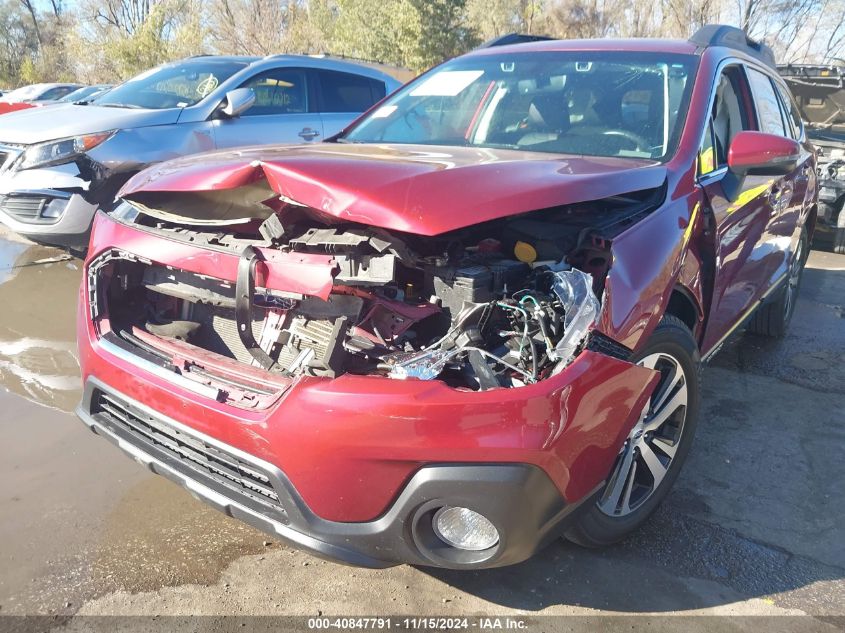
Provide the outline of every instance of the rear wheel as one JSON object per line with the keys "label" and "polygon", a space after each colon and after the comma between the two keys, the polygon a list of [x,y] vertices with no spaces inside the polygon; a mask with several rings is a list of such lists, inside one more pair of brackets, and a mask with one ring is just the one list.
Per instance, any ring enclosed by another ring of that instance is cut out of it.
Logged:
{"label": "rear wheel", "polygon": [[755,312],[748,325],[747,330],[754,334],[775,338],[780,338],[784,336],[793,315],[798,296],[803,269],[808,255],[806,231],[802,231],[787,277],[782,289],[778,291],[777,298],[760,306]]}
{"label": "rear wheel", "polygon": [[845,254],[845,203],[840,203],[839,213],[836,222],[836,226],[834,229],[833,252],[839,254]]}
{"label": "rear wheel", "polygon": [[700,397],[699,373],[700,363],[697,346],[688,328],[676,317],[664,316],[645,348],[635,358],[636,364],[661,372],[658,385],[618,455],[603,492],[594,506],[585,512],[566,535],[568,539],[583,546],[594,547],[609,545],[622,539],[642,524],[659,505],[675,481],[690,449],[697,423]]}

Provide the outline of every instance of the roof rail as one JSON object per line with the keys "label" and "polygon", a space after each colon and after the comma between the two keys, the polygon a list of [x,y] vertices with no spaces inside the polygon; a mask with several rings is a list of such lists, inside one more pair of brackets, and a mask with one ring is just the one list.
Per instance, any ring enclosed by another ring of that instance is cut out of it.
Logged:
{"label": "roof rail", "polygon": [[528,34],[522,34],[514,32],[491,39],[481,44],[476,48],[480,49],[515,44],[525,43],[539,41],[546,41],[556,39],[548,36]]}
{"label": "roof rail", "polygon": [[747,33],[741,29],[733,26],[714,24],[707,24],[698,29],[689,41],[699,47],[704,48],[714,46],[720,46],[739,50],[754,57],[773,68],[776,67],[774,54],[770,47],[749,37]]}
{"label": "roof rail", "polygon": [[262,59],[273,59],[291,56],[301,56],[320,59],[320,58],[341,60],[388,66],[393,66],[391,64],[377,60],[321,51],[319,52],[296,52],[278,53],[267,55]]}

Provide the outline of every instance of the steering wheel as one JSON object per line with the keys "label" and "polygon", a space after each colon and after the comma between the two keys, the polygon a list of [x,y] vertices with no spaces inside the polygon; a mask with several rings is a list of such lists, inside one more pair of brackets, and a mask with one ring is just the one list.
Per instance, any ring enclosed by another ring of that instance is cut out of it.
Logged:
{"label": "steering wheel", "polygon": [[645,138],[629,130],[613,128],[615,129],[608,129],[603,131],[601,135],[615,137],[621,137],[635,144],[634,151],[650,151],[650,144]]}
{"label": "steering wheel", "polygon": [[410,130],[422,130],[426,134],[431,134],[432,130],[432,124],[431,119],[424,109],[419,106],[412,108],[403,114],[403,119]]}

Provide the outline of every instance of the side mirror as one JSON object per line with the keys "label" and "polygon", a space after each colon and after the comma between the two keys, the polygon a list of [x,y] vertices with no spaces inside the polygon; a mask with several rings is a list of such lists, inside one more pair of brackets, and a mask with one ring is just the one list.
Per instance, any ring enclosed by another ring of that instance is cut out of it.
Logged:
{"label": "side mirror", "polygon": [[252,89],[248,88],[240,88],[227,92],[225,100],[217,111],[227,118],[233,118],[237,117],[249,109],[254,103],[256,98]]}
{"label": "side mirror", "polygon": [[787,174],[797,166],[801,150],[800,146],[796,141],[776,135],[753,131],[743,131],[736,134],[729,147],[728,156],[728,169],[741,178],[748,175],[775,176]]}

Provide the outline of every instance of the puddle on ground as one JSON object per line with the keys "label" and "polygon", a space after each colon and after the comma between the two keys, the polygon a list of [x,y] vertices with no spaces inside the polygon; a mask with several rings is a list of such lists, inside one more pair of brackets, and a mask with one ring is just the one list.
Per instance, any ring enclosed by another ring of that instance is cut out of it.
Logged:
{"label": "puddle on ground", "polygon": [[58,249],[26,243],[0,232],[0,305],[2,309],[0,320],[0,387],[37,403],[66,411],[72,411],[81,398],[81,386],[75,338],[76,303],[81,274],[81,262],[68,256]]}
{"label": "puddle on ground", "polygon": [[164,586],[176,586],[186,584],[214,584],[227,566],[243,556],[261,553],[280,547],[262,532],[189,497],[187,493],[162,477],[153,477],[139,482],[122,493],[114,508],[105,517],[100,531],[99,554],[92,562],[92,579],[99,594],[117,591],[139,592],[156,590]]}
{"label": "puddle on ground", "polygon": [[[7,522],[0,534],[0,559],[7,560],[9,551],[22,558],[25,570],[46,576],[44,587],[26,586],[26,571],[11,583],[22,604],[60,605],[76,594],[96,595],[115,590],[141,591],[188,583],[214,584],[225,567],[241,556],[270,550],[268,536],[188,497],[187,493],[160,477],[148,477],[116,448],[84,430],[81,424],[62,415],[16,402],[4,390],[57,410],[72,412],[82,396],[75,336],[76,307],[83,263],[56,249],[23,242],[0,229],[0,408],[11,412],[0,423],[0,444],[6,447],[0,463],[22,478],[13,496],[0,491],[0,514],[16,508],[18,520]],[[36,555],[29,551],[28,518],[21,508],[46,503],[37,486],[60,475],[60,483],[51,483],[44,520],[53,529],[50,545],[42,545]],[[61,521],[70,521],[82,530],[72,538],[56,532]],[[67,475],[68,461],[88,465]],[[50,597],[60,579],[62,601]],[[12,477],[0,467],[0,479]],[[56,542],[68,545],[66,553]],[[0,585],[0,597],[8,589]],[[68,581],[68,574],[79,575]]]}

